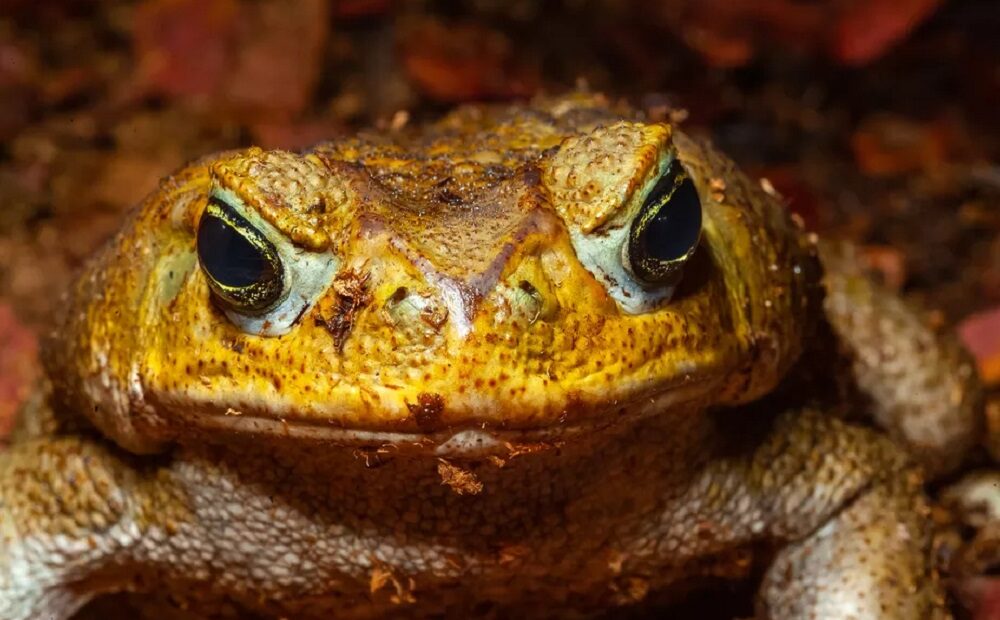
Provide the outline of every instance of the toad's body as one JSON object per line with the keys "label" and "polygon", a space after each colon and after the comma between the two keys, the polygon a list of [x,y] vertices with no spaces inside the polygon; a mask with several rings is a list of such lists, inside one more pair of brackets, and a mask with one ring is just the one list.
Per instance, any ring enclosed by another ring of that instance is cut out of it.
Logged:
{"label": "toad's body", "polygon": [[[977,392],[969,364],[949,340],[930,333],[910,309],[856,272],[849,252],[824,250],[826,305],[815,245],[793,225],[781,205],[710,148],[596,98],[579,96],[511,108],[465,108],[424,131],[391,132],[325,144],[304,155],[254,150],[226,153],[197,162],[163,183],[78,279],[45,351],[52,397],[27,411],[15,444],[0,457],[0,618],[64,618],[96,593],[136,589],[210,613],[231,609],[277,616],[483,615],[499,609],[559,617],[673,597],[708,578],[745,576],[754,564],[768,566],[758,602],[764,618],[930,617],[939,607],[918,472],[896,444],[915,447],[933,473],[955,467],[977,432]],[[816,409],[831,383],[817,369],[843,377],[895,440]]]}

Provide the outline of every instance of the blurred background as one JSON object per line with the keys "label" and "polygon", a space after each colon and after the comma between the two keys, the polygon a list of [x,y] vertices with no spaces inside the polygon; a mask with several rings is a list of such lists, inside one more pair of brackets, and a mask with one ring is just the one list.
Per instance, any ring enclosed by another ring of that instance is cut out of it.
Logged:
{"label": "blurred background", "polygon": [[[177,0],[0,0],[0,438],[37,374],[37,338],[74,269],[120,225],[124,213],[178,165],[207,152],[247,145],[296,149],[367,126],[423,120],[464,101],[524,99],[534,94],[586,88],[629,100],[653,115],[681,121],[687,130],[708,135],[751,174],[767,177],[812,230],[855,239],[885,283],[930,306],[941,329],[958,328],[992,388],[990,415],[995,429],[1000,425],[1000,2],[992,0]],[[967,617],[1000,619],[1000,588],[986,576],[957,589]]]}

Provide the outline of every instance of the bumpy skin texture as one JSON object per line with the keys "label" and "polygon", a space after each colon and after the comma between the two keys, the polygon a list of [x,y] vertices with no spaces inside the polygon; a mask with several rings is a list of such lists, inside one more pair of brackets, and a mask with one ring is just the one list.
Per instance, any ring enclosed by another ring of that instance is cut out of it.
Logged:
{"label": "bumpy skin texture", "polygon": [[983,414],[984,396],[972,357],[951,333],[936,332],[924,311],[889,293],[867,274],[855,248],[846,243],[827,242],[820,245],[826,272],[824,284],[827,293],[824,305],[831,326],[839,341],[839,348],[852,366],[850,376],[856,379],[851,386],[867,402],[862,405],[895,439],[917,454],[929,475],[938,476],[955,470],[985,432]]}
{"label": "bumpy skin texture", "polygon": [[[97,593],[130,590],[158,595],[201,613],[248,613],[292,617],[477,616],[501,611],[562,618],[676,598],[709,578],[740,578],[765,565],[758,610],[764,618],[921,618],[944,614],[931,561],[920,471],[888,437],[821,411],[797,390],[799,360],[815,332],[836,333],[842,314],[824,315],[816,244],[793,224],[781,205],[711,148],[596,97],[579,95],[507,108],[464,107],[433,126],[324,144],[303,155],[253,149],[207,157],[166,180],[78,278],[44,352],[52,398],[36,399],[14,445],[0,456],[0,618],[64,618]],[[195,233],[210,193],[221,191],[304,266],[292,274],[292,296],[328,272],[329,277],[291,318],[235,316],[215,302],[195,257]],[[623,279],[615,234],[627,227],[665,166],[676,156],[693,179],[703,206],[702,241],[672,297]],[[892,400],[886,372],[863,386],[877,406]],[[962,404],[934,402],[936,415],[952,416]],[[861,350],[844,329],[845,352]],[[906,321],[888,337],[908,338]]]}

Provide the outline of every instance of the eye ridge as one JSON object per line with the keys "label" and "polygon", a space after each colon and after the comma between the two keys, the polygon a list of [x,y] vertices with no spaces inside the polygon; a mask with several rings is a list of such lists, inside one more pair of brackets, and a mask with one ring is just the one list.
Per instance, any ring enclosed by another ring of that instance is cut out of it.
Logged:
{"label": "eye ridge", "polygon": [[626,245],[625,266],[640,282],[652,285],[663,285],[676,284],[680,277],[682,266],[693,254],[700,240],[702,219],[701,206],[696,187],[681,164],[675,160],[661,176],[647,196],[639,215],[633,220]]}
{"label": "eye ridge", "polygon": [[196,241],[199,260],[212,292],[224,304],[235,310],[246,313],[261,313],[273,307],[283,296],[285,280],[284,271],[278,251],[272,242],[248,220],[222,198],[212,195],[199,221]]}

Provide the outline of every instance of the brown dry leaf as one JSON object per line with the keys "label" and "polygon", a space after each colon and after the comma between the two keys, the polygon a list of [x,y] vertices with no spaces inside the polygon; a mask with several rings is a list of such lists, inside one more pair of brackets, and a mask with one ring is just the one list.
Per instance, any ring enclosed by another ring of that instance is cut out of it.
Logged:
{"label": "brown dry leaf", "polygon": [[540,82],[536,68],[519,62],[515,55],[515,46],[504,34],[477,23],[446,24],[438,20],[427,19],[410,24],[403,32],[401,43],[401,60],[409,79],[427,96],[438,101],[457,102],[479,99],[521,97],[528,96],[536,91]]}
{"label": "brown dry leaf", "polygon": [[132,32],[138,82],[150,90],[171,97],[210,97],[217,93],[231,65],[230,50],[236,34],[236,27],[242,8],[236,0],[148,0],[138,6],[135,12]]}
{"label": "brown dry leaf", "polygon": [[100,174],[83,195],[87,201],[110,206],[123,211],[137,204],[150,193],[158,187],[160,180],[183,163],[179,156],[175,159],[163,159],[147,157],[134,153],[118,153],[105,158]]}
{"label": "brown dry leaf", "polygon": [[7,89],[12,87],[28,85],[35,81],[38,71],[37,49],[27,41],[19,41],[15,39],[0,41],[0,88]]}
{"label": "brown dry leaf", "polygon": [[[668,0],[658,4],[661,18],[690,47],[700,54],[708,64],[724,67],[742,66],[752,60],[758,47],[766,45],[811,51],[826,51],[840,62],[852,65],[862,65],[876,59],[907,35],[934,12],[943,0],[829,0],[817,2],[799,2],[795,0]],[[640,4],[640,10],[649,10],[646,4]]]}
{"label": "brown dry leaf", "polygon": [[886,286],[897,291],[901,289],[906,280],[907,272],[904,253],[900,249],[893,246],[869,244],[861,248],[864,259],[868,266],[880,275]]}
{"label": "brown dry leaf", "polygon": [[36,79],[38,62],[36,57],[37,53],[26,43],[11,40],[0,42],[0,140],[7,140],[16,134],[30,118],[31,110],[34,105],[35,93],[32,86]]}
{"label": "brown dry leaf", "polygon": [[262,121],[251,126],[250,131],[255,143],[265,149],[281,149],[293,151],[301,151],[324,141],[331,140],[343,132],[343,127],[334,121],[323,119],[293,122],[271,121]]}
{"label": "brown dry leaf", "polygon": [[476,475],[472,471],[462,468],[443,459],[439,459],[438,466],[438,472],[443,484],[448,486],[459,495],[476,495],[482,492],[483,488],[483,484]]}
{"label": "brown dry leaf", "polygon": [[14,415],[28,396],[39,373],[37,354],[37,339],[32,332],[18,321],[12,309],[8,304],[0,302],[0,440],[6,437],[13,426]]}
{"label": "brown dry leaf", "polygon": [[989,450],[995,461],[1000,461],[1000,394],[993,394],[987,396],[985,411],[987,439],[983,442]]}
{"label": "brown dry leaf", "polygon": [[924,170],[933,171],[942,169],[955,145],[955,137],[952,130],[944,123],[919,123],[903,117],[890,115],[874,115],[865,121],[851,137],[851,144],[858,167],[866,174],[873,176],[891,176]]}
{"label": "brown dry leaf", "polygon": [[213,107],[260,119],[286,118],[295,115],[308,105],[321,72],[322,54],[329,27],[328,4],[325,0],[239,2],[235,0],[147,0],[136,11],[133,32],[134,47],[137,60],[137,82],[150,91],[176,98],[190,98],[211,102]]}
{"label": "brown dry leaf", "polygon": [[19,231],[15,234],[0,237],[0,295],[9,301],[31,327],[40,328],[45,324],[62,291],[69,285],[74,270],[121,225],[121,217],[118,213],[92,209],[63,215],[41,224],[31,231]]}
{"label": "brown dry leaf", "polygon": [[333,3],[334,18],[350,19],[362,17],[369,17],[382,14],[389,10],[394,0],[338,0]]}
{"label": "brown dry leaf", "polygon": [[302,0],[298,2],[286,2],[282,0],[266,0],[242,5],[239,35],[232,66],[226,77],[222,104],[243,114],[266,120],[272,120],[276,117],[290,117],[302,111],[310,102],[322,70],[323,52],[329,29],[328,1],[322,0]]}
{"label": "brown dry leaf", "polygon": [[876,59],[901,40],[905,39],[910,32],[926,19],[942,4],[944,0],[853,0],[839,15],[833,31],[833,38],[830,44],[830,52],[840,62],[851,65],[862,65]]}
{"label": "brown dry leaf", "polygon": [[659,19],[710,65],[721,67],[735,67],[745,65],[754,58],[758,45],[779,43],[787,47],[815,48],[820,40],[814,34],[824,25],[824,18],[832,2],[804,3],[793,0],[669,0],[659,3],[637,3],[640,10],[648,12],[659,7]]}

